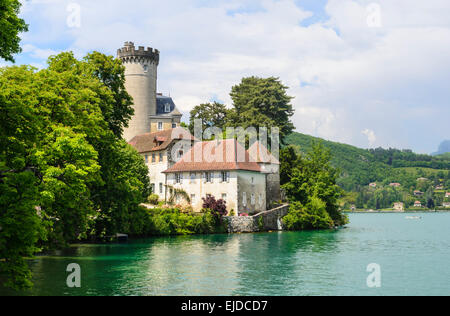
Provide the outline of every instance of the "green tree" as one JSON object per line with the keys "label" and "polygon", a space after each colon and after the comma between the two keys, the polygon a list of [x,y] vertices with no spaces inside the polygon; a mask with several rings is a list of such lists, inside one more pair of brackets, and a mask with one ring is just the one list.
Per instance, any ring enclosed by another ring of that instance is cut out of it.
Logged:
{"label": "green tree", "polygon": [[49,67],[40,71],[26,66],[1,68],[0,76],[0,176],[0,272],[6,285],[21,288],[30,286],[30,272],[24,258],[32,255],[43,247],[60,247],[74,241],[128,230],[139,205],[150,194],[148,172],[143,158],[121,138],[121,130],[127,123],[132,112],[130,98],[123,89],[124,78],[121,64],[98,53],[89,54],[83,61],[76,60],[72,53],[63,53],[49,58]]}
{"label": "green tree", "polygon": [[361,192],[359,192],[356,199],[356,203],[355,204],[356,208],[361,209],[363,209],[365,207],[364,198],[364,194]]}
{"label": "green tree", "polygon": [[250,77],[243,78],[240,84],[233,86],[230,95],[233,102],[233,110],[229,116],[229,125],[233,126],[246,128],[251,126],[256,127],[264,126],[270,128],[275,126],[279,128],[280,132],[280,140],[284,144],[284,138],[294,130],[294,126],[290,119],[293,116],[294,112],[291,102],[293,98],[287,95],[287,91],[288,87],[282,84],[279,78],[271,77],[267,78]]}
{"label": "green tree", "polygon": [[228,117],[230,110],[227,109],[225,105],[217,102],[211,103],[206,103],[195,106],[190,112],[190,120],[189,129],[191,133],[194,133],[194,120],[201,120],[202,124],[202,131],[210,127],[217,127],[223,129],[226,125]]}
{"label": "green tree", "polygon": [[128,127],[128,123],[134,113],[132,97],[128,94],[125,88],[125,80],[124,67],[119,59],[96,52],[94,52],[87,55],[84,59],[88,66],[92,76],[98,78],[109,90],[112,94],[113,102],[110,102],[102,104],[102,112],[105,120],[108,124],[109,128],[114,134],[117,137],[121,137],[123,132],[123,127]]}
{"label": "green tree", "polygon": [[430,197],[427,201],[427,205],[428,209],[433,209],[435,207],[435,203],[433,199],[431,198]]}
{"label": "green tree", "polygon": [[304,208],[301,203],[297,202],[292,203],[290,207],[288,215],[283,218],[283,222],[285,226],[288,230],[304,230],[325,229],[329,229],[333,227],[334,223],[330,216],[327,212],[326,207],[326,203],[319,198],[314,196],[309,199],[308,203]]}
{"label": "green tree", "polygon": [[148,177],[148,170],[142,157],[121,138],[123,127],[127,126],[130,116],[133,111],[131,105],[131,98],[124,89],[124,68],[120,62],[96,52],[87,55],[82,61],[76,60],[72,53],[63,53],[49,59],[49,69],[67,76],[73,74],[88,78],[94,82],[99,83],[89,89],[98,96],[98,109],[102,116],[103,129],[86,133],[89,141],[98,153],[98,160],[100,167],[100,179],[90,185],[92,200],[95,209],[102,210],[94,217],[95,221],[94,229],[91,233],[95,236],[106,236],[128,231],[131,213],[136,211],[138,205],[146,200],[150,193],[150,185]]}
{"label": "green tree", "polygon": [[20,43],[19,33],[28,31],[28,26],[22,18],[21,20],[18,16],[20,11],[21,3],[17,0],[0,0],[0,58],[3,58],[5,60],[14,62],[13,55],[17,53],[21,52]]}
{"label": "green tree", "polygon": [[324,149],[323,144],[319,143],[312,146],[312,150],[303,157],[299,157],[298,162],[291,172],[289,182],[282,186],[286,193],[288,198],[293,202],[299,202],[303,205],[307,205],[311,202],[311,198],[314,197],[324,202],[326,206],[325,208],[335,225],[342,225],[347,222],[347,218],[340,212],[339,207],[338,200],[342,192],[336,183],[338,175],[338,170],[332,167],[330,163],[331,156],[329,151]]}
{"label": "green tree", "polygon": [[95,183],[91,188],[94,204],[101,210],[96,218],[94,236],[109,236],[119,233],[125,233],[129,231],[130,223],[133,213],[138,211],[139,204],[145,202],[151,192],[148,174],[148,169],[142,156],[133,148],[122,140],[110,143],[108,149],[103,149],[100,158],[102,181]]}
{"label": "green tree", "polygon": [[294,146],[288,146],[281,149],[279,153],[280,169],[280,184],[282,185],[287,183],[291,180],[292,171],[297,165],[301,160],[300,156],[298,155]]}

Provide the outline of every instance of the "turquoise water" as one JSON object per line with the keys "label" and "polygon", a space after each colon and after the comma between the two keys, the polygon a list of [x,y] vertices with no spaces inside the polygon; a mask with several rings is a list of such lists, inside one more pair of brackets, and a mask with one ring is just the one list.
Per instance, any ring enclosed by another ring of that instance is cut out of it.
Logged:
{"label": "turquoise water", "polygon": [[[26,295],[450,295],[450,213],[435,213],[430,214],[419,214],[422,220],[407,220],[405,214],[352,214],[347,228],[336,231],[316,232],[283,232],[256,234],[198,236],[137,240],[124,244],[94,245],[78,245],[50,257],[40,257],[32,261],[35,288]],[[81,268],[81,289],[71,289],[66,286],[66,266],[71,263],[78,263]],[[366,281],[369,274],[366,270],[370,263],[378,263],[381,268],[381,288],[368,288]],[[10,294],[12,292],[0,289],[0,294]]]}

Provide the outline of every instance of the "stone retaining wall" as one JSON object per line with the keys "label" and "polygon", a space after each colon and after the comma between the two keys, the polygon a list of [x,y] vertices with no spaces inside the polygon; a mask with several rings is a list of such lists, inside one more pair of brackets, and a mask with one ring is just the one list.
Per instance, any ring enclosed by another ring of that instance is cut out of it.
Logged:
{"label": "stone retaining wall", "polygon": [[271,231],[282,230],[281,225],[281,218],[288,214],[289,205],[287,204],[268,211],[262,212],[253,216],[245,217],[240,216],[240,217],[233,216],[231,217],[226,217],[228,220],[228,233],[250,233],[264,231]]}

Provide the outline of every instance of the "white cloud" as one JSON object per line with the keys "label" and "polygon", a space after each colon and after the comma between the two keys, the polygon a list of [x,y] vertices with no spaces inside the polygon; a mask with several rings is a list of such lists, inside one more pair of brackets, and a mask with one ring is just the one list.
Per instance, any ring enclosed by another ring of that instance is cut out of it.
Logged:
{"label": "white cloud", "polygon": [[377,139],[374,131],[369,129],[366,129],[362,131],[362,134],[367,136],[368,141],[369,145],[369,147],[373,147]]}
{"label": "white cloud", "polygon": [[44,60],[48,59],[50,56],[58,54],[59,52],[55,50],[51,49],[41,49],[33,45],[29,44],[26,44],[22,46],[22,48],[23,52],[30,55],[32,58]]}
{"label": "white cloud", "polygon": [[131,40],[138,45],[152,46],[161,50],[161,61],[159,69],[159,90],[172,95],[181,110],[187,111],[197,104],[215,97],[230,104],[229,91],[244,75],[279,76],[284,83],[290,87],[289,93],[295,97],[293,103],[296,110],[294,122],[298,130],[330,139],[366,147],[368,140],[360,133],[370,126],[377,126],[376,144],[387,146],[412,147],[421,151],[434,151],[440,140],[448,137],[447,119],[450,115],[448,82],[450,78],[450,3],[446,0],[380,0],[382,28],[372,28],[367,25],[367,6],[374,1],[362,0],[329,0],[326,7],[330,20],[304,27],[300,23],[313,14],[295,5],[293,0],[236,1],[203,1],[199,0],[155,1],[136,0],[127,2],[117,0],[103,1],[77,0],[81,7],[81,28],[70,28],[66,25],[68,0],[48,3],[32,1],[25,6],[24,15],[30,25],[30,32],[24,35],[24,44],[36,49],[24,53],[39,58],[63,49],[72,49],[79,57],[92,49],[114,54],[124,41]]}

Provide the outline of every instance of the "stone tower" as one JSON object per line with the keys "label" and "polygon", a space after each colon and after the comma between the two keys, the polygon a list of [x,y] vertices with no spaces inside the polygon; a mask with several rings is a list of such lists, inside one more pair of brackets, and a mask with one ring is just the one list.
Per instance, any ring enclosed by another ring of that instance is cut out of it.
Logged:
{"label": "stone tower", "polygon": [[118,49],[117,56],[123,63],[125,67],[125,87],[127,91],[133,98],[134,105],[133,106],[135,112],[129,123],[129,127],[124,130],[123,137],[126,141],[130,141],[135,136],[150,132],[151,124],[151,116],[156,116],[157,82],[157,69],[159,62],[159,51],[151,48],[146,49],[141,46],[136,49],[133,42],[126,42],[123,48]]}

